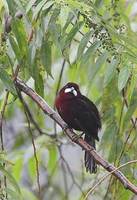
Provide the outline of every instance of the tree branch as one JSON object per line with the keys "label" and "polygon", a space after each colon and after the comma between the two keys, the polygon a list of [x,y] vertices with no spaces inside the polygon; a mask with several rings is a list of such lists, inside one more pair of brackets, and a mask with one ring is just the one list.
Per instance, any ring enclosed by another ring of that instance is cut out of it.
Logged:
{"label": "tree branch", "polygon": [[15,81],[15,84],[18,88],[19,89],[29,96],[43,111],[45,113],[51,118],[58,123],[65,132],[70,139],[74,142],[80,146],[85,150],[91,154],[99,165],[100,165],[109,172],[113,172],[112,173],[123,185],[125,189],[128,189],[134,193],[137,194],[137,187],[130,182],[124,175],[121,171],[120,171],[114,166],[110,164],[105,160],[97,153],[93,147],[92,147],[81,138],[75,139],[73,138],[76,138],[76,135],[71,129],[67,128],[67,125],[55,111],[37,94],[34,90],[29,87],[21,80],[17,78]]}

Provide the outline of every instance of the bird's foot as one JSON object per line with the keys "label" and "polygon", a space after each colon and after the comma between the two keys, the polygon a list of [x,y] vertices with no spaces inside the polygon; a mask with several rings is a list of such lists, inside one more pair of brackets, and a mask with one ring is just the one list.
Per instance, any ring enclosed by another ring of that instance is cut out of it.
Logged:
{"label": "bird's foot", "polygon": [[81,138],[84,133],[84,132],[79,135],[76,135],[76,134],[72,136],[72,141],[75,142],[80,138]]}

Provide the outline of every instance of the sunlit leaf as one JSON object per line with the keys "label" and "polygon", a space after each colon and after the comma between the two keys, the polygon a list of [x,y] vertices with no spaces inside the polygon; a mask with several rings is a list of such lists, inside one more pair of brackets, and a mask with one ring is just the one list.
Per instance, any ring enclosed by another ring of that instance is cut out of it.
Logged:
{"label": "sunlit leaf", "polygon": [[14,165],[13,169],[12,174],[16,180],[18,182],[19,182],[21,178],[21,174],[23,166],[23,161],[22,156],[21,156],[17,158],[14,164]]}
{"label": "sunlit leaf", "polygon": [[28,169],[29,175],[32,181],[36,180],[36,162],[34,157],[31,157],[28,161]]}
{"label": "sunlit leaf", "polygon": [[51,146],[53,147],[48,149],[49,151],[49,158],[48,165],[48,169],[50,172],[54,172],[52,171],[56,168],[55,167],[57,160],[57,151],[56,147]]}

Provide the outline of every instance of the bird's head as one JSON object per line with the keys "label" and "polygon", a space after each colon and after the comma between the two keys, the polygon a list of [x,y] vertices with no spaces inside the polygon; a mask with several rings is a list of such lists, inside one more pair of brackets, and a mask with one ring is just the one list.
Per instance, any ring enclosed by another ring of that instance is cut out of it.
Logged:
{"label": "bird's head", "polygon": [[70,98],[77,97],[81,94],[79,88],[79,86],[75,83],[70,82],[68,83],[61,89],[59,93],[63,95],[63,96],[70,97]]}
{"label": "bird's head", "polygon": [[56,99],[56,104],[60,103],[59,104],[63,101],[70,99],[76,98],[80,96],[81,94],[79,88],[79,86],[75,83],[70,82],[68,83],[60,90],[58,95]]}

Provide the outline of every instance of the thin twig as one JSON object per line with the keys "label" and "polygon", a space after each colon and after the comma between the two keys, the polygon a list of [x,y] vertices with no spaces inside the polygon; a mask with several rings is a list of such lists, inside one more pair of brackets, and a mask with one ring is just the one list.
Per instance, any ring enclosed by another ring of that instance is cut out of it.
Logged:
{"label": "thin twig", "polygon": [[18,89],[22,91],[26,94],[31,97],[32,100],[37,103],[37,104],[43,111],[45,113],[51,118],[57,122],[62,128],[70,139],[74,142],[80,146],[92,156],[93,156],[97,163],[102,166],[105,170],[112,173],[123,185],[125,189],[128,189],[134,193],[137,194],[137,187],[130,182],[124,175],[121,171],[115,169],[117,168],[115,167],[102,158],[96,151],[93,147],[91,147],[88,143],[83,140],[83,138],[73,139],[76,138],[76,133],[74,133],[71,129],[67,128],[67,126],[66,124],[61,118],[39,95],[33,90],[29,87],[22,81],[20,79],[16,79],[15,84]]}
{"label": "thin twig", "polygon": [[49,135],[45,133],[44,133],[39,126],[33,117],[33,116],[26,102],[24,101],[23,101],[25,109],[30,120],[35,127],[41,136],[42,134]]}
{"label": "thin twig", "polygon": [[41,195],[40,181],[39,174],[39,164],[37,156],[37,152],[34,140],[32,131],[31,129],[29,116],[27,111],[29,110],[26,110],[26,104],[21,94],[20,89],[19,91],[17,87],[16,89],[17,93],[20,100],[24,108],[24,110],[28,124],[28,129],[31,137],[34,153],[34,155],[36,166],[37,182],[38,188],[39,199]]}

